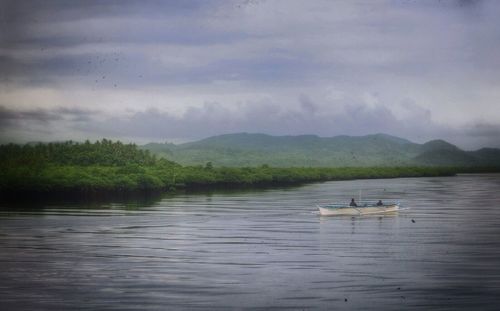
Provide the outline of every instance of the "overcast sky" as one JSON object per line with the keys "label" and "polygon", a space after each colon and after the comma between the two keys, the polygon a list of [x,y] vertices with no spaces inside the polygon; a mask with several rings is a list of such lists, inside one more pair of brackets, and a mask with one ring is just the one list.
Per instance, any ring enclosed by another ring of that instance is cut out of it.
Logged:
{"label": "overcast sky", "polygon": [[276,135],[316,134],[320,136],[361,135],[383,132],[421,142],[437,138],[445,139],[465,149],[475,149],[485,146],[500,147],[500,1],[330,1],[259,0],[227,1],[0,1],[0,142],[98,139],[103,137],[137,142],[158,141],[183,142],[220,134],[238,132],[258,132]]}

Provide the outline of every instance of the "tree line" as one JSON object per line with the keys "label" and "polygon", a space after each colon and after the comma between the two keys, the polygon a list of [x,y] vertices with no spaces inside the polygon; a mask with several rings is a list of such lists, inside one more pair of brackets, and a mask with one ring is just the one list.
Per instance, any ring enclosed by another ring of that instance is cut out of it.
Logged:
{"label": "tree line", "polygon": [[88,141],[81,143],[71,141],[59,143],[15,145],[17,144],[0,145],[0,192],[5,193],[31,192],[46,193],[68,192],[85,194],[106,191],[127,191],[172,190],[178,188],[189,189],[199,187],[224,186],[259,186],[292,184],[319,181],[376,178],[387,178],[454,175],[458,168],[426,167],[336,167],[332,168],[302,167],[279,168],[266,165],[255,167],[214,167],[210,162],[203,165],[193,166],[183,166],[163,158],[158,158],[146,150],[141,150],[134,144],[129,144],[103,139],[92,143]]}

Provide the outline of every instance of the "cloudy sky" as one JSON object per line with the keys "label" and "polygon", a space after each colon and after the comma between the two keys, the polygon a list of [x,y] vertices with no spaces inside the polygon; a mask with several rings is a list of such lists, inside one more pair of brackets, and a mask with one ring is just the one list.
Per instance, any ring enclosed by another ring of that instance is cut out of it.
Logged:
{"label": "cloudy sky", "polygon": [[0,1],[0,142],[10,142],[98,139],[103,137],[137,142],[158,141],[183,142],[219,134],[237,132],[258,132],[276,135],[316,134],[320,136],[361,135],[383,132],[421,142],[440,137],[468,150],[485,146],[500,147],[500,1],[437,0],[433,1],[296,1],[292,0],[178,1]]}

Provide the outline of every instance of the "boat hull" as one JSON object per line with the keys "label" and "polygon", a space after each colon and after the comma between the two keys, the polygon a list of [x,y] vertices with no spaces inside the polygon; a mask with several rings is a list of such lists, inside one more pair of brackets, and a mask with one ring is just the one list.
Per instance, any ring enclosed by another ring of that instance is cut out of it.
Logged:
{"label": "boat hull", "polygon": [[392,204],[390,205],[379,206],[357,207],[340,207],[331,208],[318,206],[319,211],[321,216],[354,216],[376,214],[381,214],[386,213],[395,212],[399,210],[399,204]]}

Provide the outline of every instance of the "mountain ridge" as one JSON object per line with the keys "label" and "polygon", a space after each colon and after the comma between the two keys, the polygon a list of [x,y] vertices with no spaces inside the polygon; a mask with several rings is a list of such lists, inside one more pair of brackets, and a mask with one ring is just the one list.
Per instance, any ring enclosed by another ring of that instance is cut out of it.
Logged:
{"label": "mountain ridge", "polygon": [[208,162],[218,166],[253,166],[268,165],[281,167],[294,166],[330,167],[351,166],[500,166],[500,149],[492,148],[484,148],[474,151],[465,151],[450,143],[440,139],[431,140],[423,144],[415,143],[403,138],[382,133],[373,134],[362,136],[352,136],[344,135],[329,137],[322,137],[315,135],[293,135],[275,136],[259,133],[244,133],[226,134],[208,137],[197,141],[181,144],[163,143],[150,143],[140,147],[157,155],[185,165],[203,165]]}

